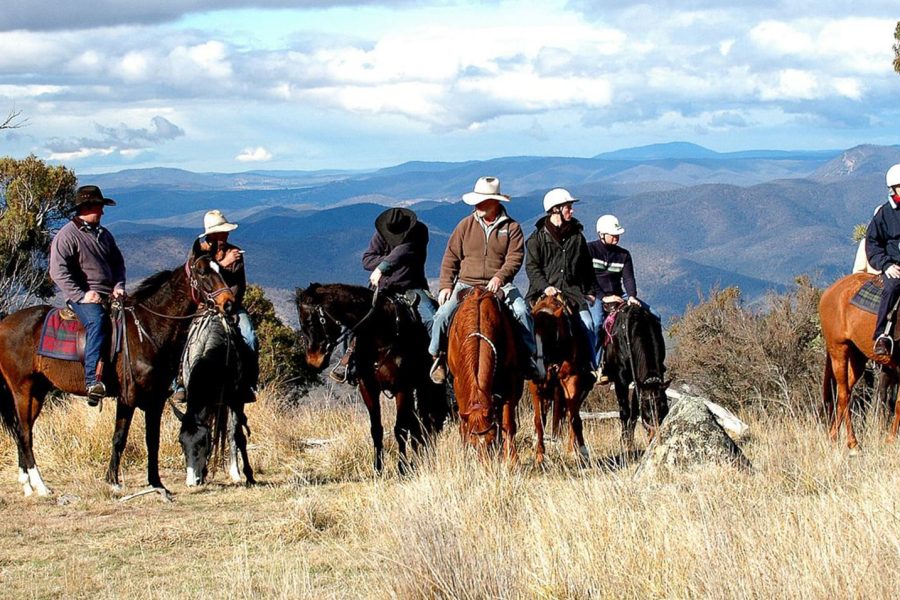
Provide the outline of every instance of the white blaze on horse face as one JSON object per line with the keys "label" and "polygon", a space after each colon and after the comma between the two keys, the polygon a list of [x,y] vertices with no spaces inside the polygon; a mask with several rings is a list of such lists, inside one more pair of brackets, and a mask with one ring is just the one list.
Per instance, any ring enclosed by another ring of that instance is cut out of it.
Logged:
{"label": "white blaze on horse face", "polygon": [[37,467],[36,466],[28,469],[28,477],[30,484],[37,492],[39,496],[46,496],[50,494],[50,491],[44,483]]}
{"label": "white blaze on horse face", "polygon": [[195,473],[193,467],[187,467],[186,482],[186,486],[191,487],[199,485],[199,477]]}

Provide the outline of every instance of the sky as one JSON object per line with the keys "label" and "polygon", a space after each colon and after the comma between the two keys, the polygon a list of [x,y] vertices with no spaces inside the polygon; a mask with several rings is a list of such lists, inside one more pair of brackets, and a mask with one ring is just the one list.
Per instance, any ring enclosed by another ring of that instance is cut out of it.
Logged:
{"label": "sky", "polygon": [[900,77],[892,69],[895,25],[900,18],[897,1],[655,0],[640,3],[591,0],[494,1],[261,0],[40,0],[0,0],[0,118],[17,111],[22,127],[0,132],[0,154],[20,158],[31,154],[84,174],[163,166],[199,171],[370,169],[412,161],[462,161],[526,155],[587,157],[615,149],[675,141],[693,142],[718,151],[757,149],[846,149],[863,143],[900,144]]}

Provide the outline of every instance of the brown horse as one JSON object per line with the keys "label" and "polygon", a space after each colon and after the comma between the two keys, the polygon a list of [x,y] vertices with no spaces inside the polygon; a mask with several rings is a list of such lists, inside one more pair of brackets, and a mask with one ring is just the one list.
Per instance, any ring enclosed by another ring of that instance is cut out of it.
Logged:
{"label": "brown horse", "polygon": [[536,336],[541,339],[547,373],[543,381],[530,383],[534,408],[535,444],[535,462],[540,465],[545,458],[544,428],[548,411],[552,408],[551,432],[553,437],[557,437],[559,425],[564,411],[569,425],[569,451],[576,452],[582,463],[588,460],[588,451],[583,438],[580,408],[595,382],[595,377],[583,368],[589,361],[583,354],[586,348],[585,342],[579,338],[582,326],[579,318],[560,296],[551,297],[543,297],[534,306],[532,312],[534,319]]}
{"label": "brown horse", "polygon": [[463,439],[482,451],[492,447],[502,429],[504,456],[511,461],[515,460],[516,407],[523,390],[523,383],[518,362],[518,348],[515,336],[517,331],[509,313],[502,308],[500,299],[496,295],[481,288],[469,288],[462,292],[465,296],[458,308],[450,326],[448,337],[448,366],[453,378],[453,383],[460,419],[460,432]]}
{"label": "brown horse", "polygon": [[[823,292],[819,305],[819,313],[826,350],[823,383],[823,401],[826,415],[831,418],[830,437],[835,442],[840,432],[841,423],[846,423],[847,447],[855,451],[859,445],[852,426],[850,406],[851,390],[862,375],[867,360],[875,361],[894,371],[900,367],[894,359],[874,356],[872,335],[875,329],[876,316],[851,305],[850,301],[865,283],[878,276],[862,273],[855,273],[840,279]],[[900,423],[900,401],[895,406],[895,415],[891,426],[888,441],[894,441]],[[835,411],[833,387],[836,383],[837,391],[837,408]]]}
{"label": "brown horse", "polygon": [[431,360],[427,350],[428,337],[425,328],[413,314],[414,310],[399,299],[358,286],[313,283],[304,290],[297,290],[296,302],[307,364],[319,373],[325,369],[336,346],[351,335],[355,336],[355,348],[358,388],[370,415],[370,428],[374,449],[374,470],[381,473],[383,467],[383,434],[380,399],[382,393],[392,396],[396,404],[396,420],[394,431],[400,454],[398,469],[402,475],[407,469],[407,444],[411,442],[414,450],[425,441],[426,435],[440,430],[448,411],[444,386],[432,383],[427,374]]}
{"label": "brown horse", "polygon": [[[234,296],[207,256],[195,258],[193,250],[187,263],[170,271],[161,272],[145,280],[124,303],[125,335],[114,368],[103,373],[108,394],[117,398],[115,430],[106,481],[119,488],[119,467],[135,408],[145,410],[148,484],[166,494],[159,475],[158,456],[161,415],[170,384],[174,378],[187,333],[189,320],[201,303],[226,313],[233,312]],[[42,496],[50,493],[39,472],[33,453],[33,426],[40,413],[47,393],[52,389],[79,395],[84,395],[84,371],[81,363],[44,357],[36,354],[44,318],[52,307],[40,304],[21,310],[0,321],[0,370],[7,387],[0,386],[0,411],[5,425],[15,438],[18,449],[19,481],[26,496],[36,492]]]}

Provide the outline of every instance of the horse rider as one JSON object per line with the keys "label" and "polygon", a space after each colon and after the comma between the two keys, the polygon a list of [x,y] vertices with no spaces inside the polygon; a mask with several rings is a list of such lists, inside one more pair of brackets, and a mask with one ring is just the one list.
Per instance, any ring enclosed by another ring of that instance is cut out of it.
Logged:
{"label": "horse rider", "polygon": [[608,378],[603,372],[603,341],[602,328],[607,314],[604,305],[614,305],[625,302],[650,308],[638,298],[632,258],[630,252],[618,245],[621,236],[625,230],[614,215],[607,214],[598,218],[596,225],[598,239],[588,243],[595,278],[594,293],[597,299],[590,308],[597,334],[595,362],[599,365],[598,382],[602,384],[608,383]]}
{"label": "horse rider", "polygon": [[441,383],[447,378],[444,351],[450,322],[459,304],[459,292],[470,287],[481,286],[498,295],[511,310],[519,325],[521,339],[529,354],[525,366],[525,378],[536,380],[544,378],[544,370],[537,355],[532,317],[524,298],[513,283],[513,278],[520,269],[524,258],[524,237],[520,225],[509,216],[501,203],[510,201],[510,196],[500,193],[500,180],[495,177],[482,177],[477,180],[473,191],[463,195],[463,201],[474,208],[472,213],[459,222],[450,237],[441,264],[438,301],[440,306],[434,318],[429,351],[434,359],[430,374],[434,383]]}
{"label": "horse rider", "polygon": [[50,277],[62,292],[68,305],[84,327],[86,336],[84,354],[85,388],[89,406],[96,406],[106,393],[103,377],[103,352],[109,348],[110,340],[109,300],[124,300],[126,272],[124,259],[111,233],[100,224],[106,206],[113,206],[117,203],[112,199],[104,197],[99,187],[85,184],[77,189],[75,199],[75,216],[59,230],[51,242],[49,264]]}
{"label": "horse rider", "polygon": [[585,354],[589,363],[582,366],[587,370],[596,371],[595,356],[596,334],[592,316],[589,307],[596,300],[592,293],[595,281],[590,252],[583,232],[583,226],[574,216],[574,203],[578,201],[566,189],[556,188],[547,192],[543,199],[543,207],[546,214],[537,221],[535,230],[526,241],[526,272],[530,281],[526,297],[532,306],[544,296],[552,297],[558,295],[577,305],[584,335],[580,338],[586,342]]}
{"label": "horse rider", "polygon": [[243,250],[228,242],[229,233],[238,228],[238,224],[229,222],[220,210],[210,210],[204,216],[204,232],[200,236],[200,250],[212,258],[221,268],[220,273],[224,281],[230,288],[235,297],[237,324],[246,347],[250,352],[248,358],[251,362],[246,366],[244,385],[248,387],[246,402],[254,402],[258,380],[258,341],[254,326],[249,314],[243,305],[243,301],[247,286]]}
{"label": "horse rider", "polygon": [[891,356],[893,348],[891,316],[900,297],[900,164],[895,164],[886,171],[886,182],[889,192],[888,201],[877,209],[867,229],[866,238],[866,250],[868,261],[874,269],[881,271],[883,284],[875,328],[873,333],[874,345],[874,354],[882,356]]}
{"label": "horse rider", "polygon": [[[429,237],[427,225],[418,220],[416,213],[408,208],[398,207],[385,210],[375,220],[375,231],[367,249],[362,255],[362,266],[370,272],[369,283],[373,288],[391,294],[404,296],[410,304],[414,306],[426,332],[431,331],[437,305],[429,291],[425,270]],[[353,354],[355,343],[351,342],[347,351],[329,376],[341,382],[353,380]]]}

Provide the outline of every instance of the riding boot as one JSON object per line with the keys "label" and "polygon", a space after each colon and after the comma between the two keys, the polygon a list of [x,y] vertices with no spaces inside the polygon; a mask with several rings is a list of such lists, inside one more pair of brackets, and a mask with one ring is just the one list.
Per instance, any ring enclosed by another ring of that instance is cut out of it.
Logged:
{"label": "riding boot", "polygon": [[535,382],[539,382],[544,380],[546,375],[546,371],[544,367],[542,358],[539,356],[529,355],[528,359],[525,361],[523,373],[525,379]]}
{"label": "riding boot", "polygon": [[884,356],[891,356],[891,351],[893,344],[893,339],[886,335],[880,335],[875,342],[873,351],[875,355]]}
{"label": "riding boot", "polygon": [[445,363],[445,355],[442,353],[435,357],[429,372],[429,375],[433,383],[440,385],[446,381],[447,371]]}
{"label": "riding boot", "polygon": [[106,390],[105,386],[102,382],[98,381],[86,387],[87,402],[89,406],[97,406],[102,399],[106,396]]}
{"label": "riding boot", "polygon": [[186,391],[184,387],[181,369],[179,369],[178,373],[172,384],[172,392],[170,398],[173,402],[181,404],[185,403],[186,399]]}

